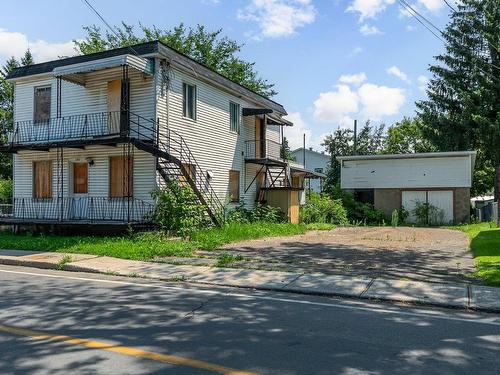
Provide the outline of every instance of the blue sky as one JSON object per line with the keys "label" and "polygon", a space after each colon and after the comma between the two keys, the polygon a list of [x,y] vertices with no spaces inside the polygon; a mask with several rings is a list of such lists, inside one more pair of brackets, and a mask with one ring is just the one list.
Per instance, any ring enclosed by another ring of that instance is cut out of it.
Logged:
{"label": "blue sky", "polygon": [[[122,20],[134,24],[155,25],[167,29],[183,22],[187,25],[203,24],[212,29],[223,28],[226,36],[245,44],[242,57],[256,62],[256,68],[262,76],[275,83],[279,93],[274,99],[283,104],[296,126],[286,133],[293,147],[300,146],[302,134],[306,134],[308,145],[320,149],[320,144],[325,135],[340,126],[352,127],[353,118],[362,121],[370,119],[377,124],[384,121],[388,126],[404,116],[411,116],[415,110],[414,102],[424,97],[423,85],[429,76],[427,69],[434,56],[443,50],[442,44],[413,18],[404,13],[396,0],[195,0],[172,1],[151,0],[91,0],[93,4],[110,24],[117,24]],[[82,26],[92,24],[104,27],[97,18],[81,0],[22,0],[22,12],[18,1],[3,3],[0,18],[0,64],[11,55],[20,56],[29,45],[37,62],[53,59],[61,55],[74,54],[71,40],[84,37]],[[411,4],[442,29],[448,20],[448,9],[443,0],[410,0]]]}

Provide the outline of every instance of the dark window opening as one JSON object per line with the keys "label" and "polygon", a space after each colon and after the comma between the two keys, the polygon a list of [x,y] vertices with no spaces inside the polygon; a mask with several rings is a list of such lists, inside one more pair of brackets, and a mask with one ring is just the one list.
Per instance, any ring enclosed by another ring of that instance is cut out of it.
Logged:
{"label": "dark window opening", "polygon": [[365,189],[361,190],[356,190],[354,193],[354,197],[356,201],[363,203],[368,203],[373,205],[374,203],[374,189]]}

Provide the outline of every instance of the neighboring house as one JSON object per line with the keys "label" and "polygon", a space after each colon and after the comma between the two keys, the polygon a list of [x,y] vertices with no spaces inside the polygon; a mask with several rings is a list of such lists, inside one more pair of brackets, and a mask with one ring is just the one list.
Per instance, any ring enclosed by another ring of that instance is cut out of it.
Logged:
{"label": "neighboring house", "polygon": [[470,213],[470,188],[472,184],[472,177],[475,161],[476,152],[472,151],[446,152],[387,155],[353,156],[337,157],[341,164],[341,188],[354,193],[356,199],[362,202],[372,203],[374,207],[382,210],[389,219],[393,210],[403,208],[410,212],[409,221],[413,223],[416,219],[413,212],[418,202],[431,204],[440,210],[439,221],[443,223],[461,223],[469,221]]}
{"label": "neighboring house", "polygon": [[321,192],[323,190],[324,178],[328,169],[330,165],[330,155],[328,155],[323,152],[319,152],[315,151],[311,148],[307,149],[299,148],[291,152],[295,159],[295,161],[309,170],[313,171],[317,174],[311,178],[307,179],[305,186],[306,189],[310,188],[312,190],[317,192]]}
{"label": "neighboring house", "polygon": [[[266,201],[268,189],[302,189],[301,179],[309,173],[300,167],[292,167],[280,157],[282,127],[293,125],[281,117],[287,114],[283,106],[235,83],[158,41],[88,55],[78,56],[14,69],[7,78],[14,86],[14,124],[5,124],[11,133],[0,151],[14,153],[14,196],[11,211],[3,214],[2,222],[23,224],[136,223],[147,221],[155,203],[151,196],[152,191],[172,179],[191,187],[200,201],[208,206],[207,212],[215,224],[223,221],[223,211],[241,201],[251,207],[256,200]],[[295,220],[292,202],[282,208],[287,209],[291,220]]]}

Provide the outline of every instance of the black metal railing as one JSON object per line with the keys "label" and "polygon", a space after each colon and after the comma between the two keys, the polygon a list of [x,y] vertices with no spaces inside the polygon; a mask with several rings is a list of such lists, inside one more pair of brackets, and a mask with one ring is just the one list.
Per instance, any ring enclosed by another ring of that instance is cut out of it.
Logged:
{"label": "black metal railing", "polygon": [[211,182],[211,178],[205,170],[201,167],[185,140],[179,133],[172,130],[159,121],[156,122],[133,113],[131,113],[129,118],[130,124],[129,130],[130,137],[150,141],[158,149],[168,154],[170,158],[163,158],[159,165],[163,172],[173,178],[178,178],[183,168],[180,164],[177,174],[169,165],[174,160],[178,160],[183,165],[192,167],[189,172],[193,174],[190,179],[195,188],[195,192],[200,195],[204,203],[208,206],[209,214],[215,216],[218,222],[222,223],[225,217],[224,210],[224,206],[212,186]]}
{"label": "black metal railing", "polygon": [[12,128],[6,125],[2,126],[2,132],[5,136],[4,139],[8,145],[15,146],[26,144],[50,144],[62,141],[73,141],[85,140],[108,136],[119,135],[127,130],[126,118],[121,112],[100,112],[96,113],[66,116],[57,118],[51,118],[46,121],[39,122],[33,121],[18,121],[13,123]]}
{"label": "black metal railing", "polygon": [[95,222],[106,221],[140,223],[148,222],[154,209],[154,204],[135,198],[128,197],[120,198],[115,198],[86,196],[84,197],[60,197],[39,199],[28,197],[14,197],[10,203],[4,203],[0,204],[0,218],[9,218],[15,220],[50,221],[58,222],[73,221],[78,221]]}
{"label": "black metal railing", "polygon": [[281,144],[272,140],[264,139],[258,140],[249,140],[245,141],[245,159],[257,159],[268,158],[276,160],[283,160],[281,153]]}

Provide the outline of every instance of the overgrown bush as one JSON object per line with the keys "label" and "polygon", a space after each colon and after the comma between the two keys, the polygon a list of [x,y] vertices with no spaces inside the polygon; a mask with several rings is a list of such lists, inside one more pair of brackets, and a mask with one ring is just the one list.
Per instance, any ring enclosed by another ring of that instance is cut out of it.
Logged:
{"label": "overgrown bush", "polygon": [[242,200],[235,208],[227,210],[228,212],[226,221],[229,223],[251,223],[260,222],[279,223],[283,223],[287,221],[286,215],[280,208],[274,207],[264,204],[257,203],[252,209],[247,209]]}
{"label": "overgrown bush", "polygon": [[176,234],[183,237],[188,237],[193,231],[204,228],[207,228],[210,223],[206,215],[206,207],[200,203],[194,192],[189,187],[181,185],[178,181],[169,181],[165,188],[157,189],[152,192],[152,196],[156,201],[155,209],[152,215],[152,221],[156,224],[165,232],[171,234]]}
{"label": "overgrown bush", "polygon": [[384,212],[381,211],[374,208],[372,204],[359,202],[355,198],[353,194],[341,190],[338,184],[326,193],[333,199],[340,199],[346,211],[349,222],[353,223],[376,224],[380,224],[384,222],[385,216]]}
{"label": "overgrown bush", "polygon": [[308,224],[311,223],[326,223],[338,225],[344,225],[348,223],[347,213],[342,204],[341,199],[332,199],[326,195],[321,195],[315,192],[310,192],[307,196],[306,204],[301,208],[300,215],[301,222]]}
{"label": "overgrown bush", "polygon": [[413,211],[412,211],[419,225],[439,225],[444,224],[444,211],[441,209],[429,203],[425,202],[420,202],[415,202],[415,207]]}
{"label": "overgrown bush", "polygon": [[6,179],[4,180],[0,180],[0,201],[3,202],[9,201],[12,199],[13,195],[13,183],[11,179]]}

